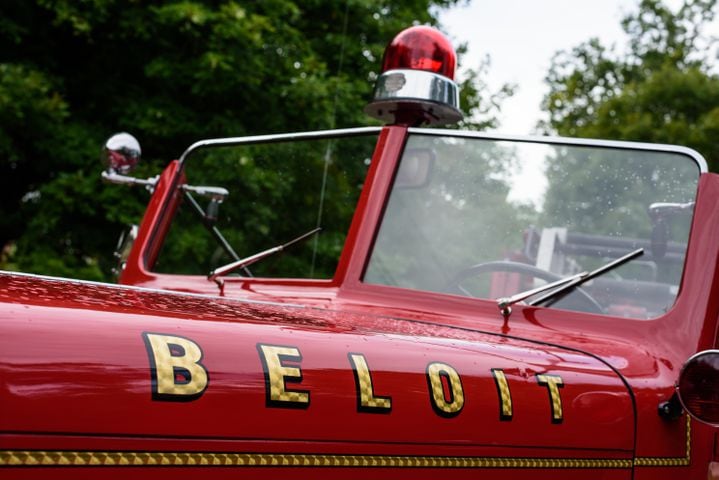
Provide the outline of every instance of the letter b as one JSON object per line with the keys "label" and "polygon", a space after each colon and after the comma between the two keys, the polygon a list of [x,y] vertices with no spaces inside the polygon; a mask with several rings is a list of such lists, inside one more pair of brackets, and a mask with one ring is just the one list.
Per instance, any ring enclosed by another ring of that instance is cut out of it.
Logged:
{"label": "letter b", "polygon": [[151,367],[152,391],[152,400],[175,401],[190,401],[199,398],[204,392],[207,387],[209,380],[208,372],[200,362],[202,358],[202,351],[197,343],[182,337],[150,333],[142,333],[145,343]]}

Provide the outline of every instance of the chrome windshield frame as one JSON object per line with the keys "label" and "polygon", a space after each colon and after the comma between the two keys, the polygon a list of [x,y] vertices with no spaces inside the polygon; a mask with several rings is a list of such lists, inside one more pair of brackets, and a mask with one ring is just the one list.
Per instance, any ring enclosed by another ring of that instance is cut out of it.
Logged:
{"label": "chrome windshield frame", "polygon": [[276,143],[288,141],[315,140],[353,137],[380,133],[383,127],[378,126],[376,127],[364,127],[292,133],[260,135],[255,136],[233,137],[206,139],[195,142],[186,149],[179,158],[180,170],[184,167],[184,164],[190,155],[200,149],[243,145]]}
{"label": "chrome windshield frame", "polygon": [[699,152],[687,147],[665,144],[658,144],[637,142],[578,138],[574,138],[555,136],[539,136],[507,135],[495,133],[465,131],[445,129],[433,129],[412,127],[408,129],[409,134],[417,134],[448,137],[481,139],[499,141],[505,141],[529,143],[540,143],[556,145],[580,146],[636,150],[641,151],[652,151],[666,153],[677,153],[690,157],[698,166],[701,174],[708,173],[708,163]]}

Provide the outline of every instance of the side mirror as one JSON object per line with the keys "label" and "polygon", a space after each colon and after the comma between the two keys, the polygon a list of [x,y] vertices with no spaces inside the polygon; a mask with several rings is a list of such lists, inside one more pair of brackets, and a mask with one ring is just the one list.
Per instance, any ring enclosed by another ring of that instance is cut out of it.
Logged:
{"label": "side mirror", "polygon": [[140,159],[141,153],[140,145],[136,138],[130,134],[124,133],[118,133],[112,136],[106,141],[102,151],[102,159],[109,169],[124,175],[130,173],[137,165]]}
{"label": "side mirror", "polygon": [[134,177],[126,176],[138,165],[141,154],[141,148],[139,143],[136,138],[128,133],[122,132],[112,136],[106,141],[102,150],[101,159],[106,166],[106,170],[102,172],[101,176],[106,181],[117,184],[134,185],[141,185],[152,191],[158,178],[139,179]]}
{"label": "side mirror", "polygon": [[677,393],[682,406],[691,416],[700,421],[715,426],[719,425],[719,350],[707,350],[698,353],[689,358],[682,368],[677,384]]}

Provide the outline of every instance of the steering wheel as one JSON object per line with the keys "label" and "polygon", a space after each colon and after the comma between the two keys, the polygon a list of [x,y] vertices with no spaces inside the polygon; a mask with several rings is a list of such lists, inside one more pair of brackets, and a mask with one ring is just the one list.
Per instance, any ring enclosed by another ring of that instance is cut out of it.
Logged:
{"label": "steering wheel", "polygon": [[[461,286],[462,282],[468,279],[484,273],[503,272],[526,274],[552,283],[563,278],[553,273],[528,264],[517,262],[500,260],[477,264],[459,271],[445,286],[444,291],[450,293],[474,296]],[[559,308],[582,311],[590,313],[604,313],[602,306],[590,295],[580,287],[576,287],[565,296],[557,298],[556,303]],[[575,293],[578,295],[570,295]]]}

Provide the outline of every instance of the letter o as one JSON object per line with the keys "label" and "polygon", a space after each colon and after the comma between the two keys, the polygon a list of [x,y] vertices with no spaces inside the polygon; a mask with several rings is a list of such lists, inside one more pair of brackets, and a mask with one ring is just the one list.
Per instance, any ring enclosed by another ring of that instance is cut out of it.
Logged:
{"label": "letter o", "polygon": [[[448,364],[438,362],[434,362],[427,365],[426,374],[430,397],[430,402],[434,411],[439,415],[445,417],[454,417],[460,413],[464,405],[464,398],[463,389],[460,377],[456,370]],[[444,383],[446,382],[448,388],[446,393]]]}

